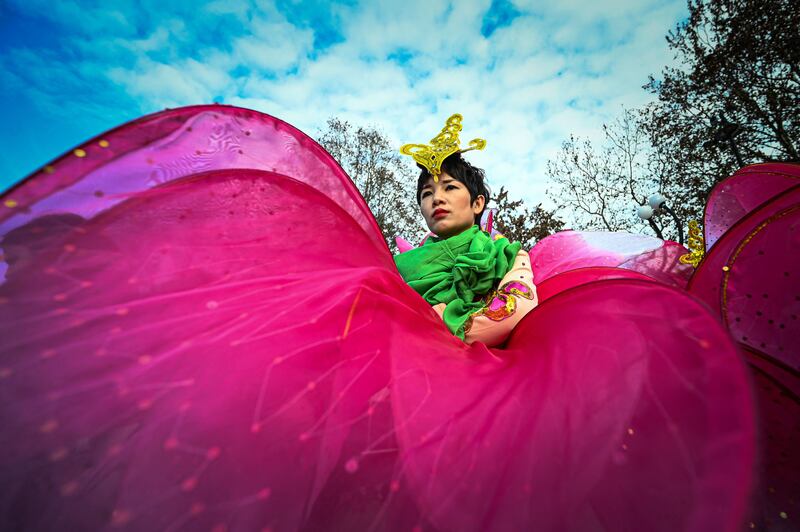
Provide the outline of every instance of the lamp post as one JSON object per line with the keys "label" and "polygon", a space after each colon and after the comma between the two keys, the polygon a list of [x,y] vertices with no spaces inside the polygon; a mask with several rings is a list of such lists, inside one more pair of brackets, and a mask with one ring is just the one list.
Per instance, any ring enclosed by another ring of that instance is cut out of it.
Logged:
{"label": "lamp post", "polygon": [[663,240],[663,235],[660,229],[655,223],[652,218],[655,213],[654,209],[648,205],[638,206],[637,213],[639,218],[648,222],[650,226],[656,234],[657,237]]}
{"label": "lamp post", "polygon": [[663,240],[663,236],[662,232],[654,222],[653,217],[659,215],[663,212],[668,213],[673,219],[677,227],[679,238],[679,244],[684,245],[684,236],[682,224],[676,213],[666,204],[666,198],[659,193],[654,193],[648,199],[647,204],[637,207],[637,214],[640,219],[647,221],[658,237]]}

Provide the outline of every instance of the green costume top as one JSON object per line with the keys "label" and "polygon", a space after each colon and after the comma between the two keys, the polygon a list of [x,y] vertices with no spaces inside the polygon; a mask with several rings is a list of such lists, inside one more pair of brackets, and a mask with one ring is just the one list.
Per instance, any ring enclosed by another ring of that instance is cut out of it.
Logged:
{"label": "green costume top", "polygon": [[447,239],[431,237],[422,246],[395,256],[395,262],[403,279],[431,305],[445,303],[444,322],[453,334],[464,340],[464,325],[471,314],[481,309],[485,305],[481,298],[498,286],[499,282],[512,267],[521,245],[517,243],[512,244],[505,238],[494,240],[474,224],[470,229]]}

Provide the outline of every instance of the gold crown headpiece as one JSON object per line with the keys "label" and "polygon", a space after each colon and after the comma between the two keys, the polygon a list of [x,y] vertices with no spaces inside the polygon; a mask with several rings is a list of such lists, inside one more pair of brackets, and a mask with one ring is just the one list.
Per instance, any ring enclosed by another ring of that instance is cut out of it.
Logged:
{"label": "gold crown headpiece", "polygon": [[429,145],[421,144],[405,144],[400,149],[401,154],[412,156],[416,162],[425,167],[433,177],[434,182],[438,182],[438,177],[441,173],[441,163],[449,156],[457,152],[462,153],[472,150],[483,150],[486,144],[484,139],[477,138],[469,141],[469,147],[462,149],[460,147],[459,132],[463,129],[461,124],[463,117],[459,114],[454,114],[448,118],[444,127],[438,135],[431,140]]}

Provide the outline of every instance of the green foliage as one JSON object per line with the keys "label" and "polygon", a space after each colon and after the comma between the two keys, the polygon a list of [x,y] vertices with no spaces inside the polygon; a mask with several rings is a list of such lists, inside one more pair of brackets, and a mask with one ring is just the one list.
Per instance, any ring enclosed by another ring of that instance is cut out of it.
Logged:
{"label": "green foliage", "polygon": [[505,236],[512,242],[520,242],[523,249],[528,250],[539,240],[564,228],[564,222],[557,218],[554,213],[546,210],[539,204],[530,209],[525,206],[522,200],[513,200],[508,197],[508,191],[502,186],[499,193],[492,198],[495,207],[498,211],[494,222],[497,230]]}
{"label": "green foliage", "polygon": [[743,164],[774,160],[797,161],[800,146],[800,11],[796,0],[689,0],[690,17],[665,37],[679,66],[663,68],[660,80],[652,77],[645,87],[659,98],[642,110],[642,121],[656,150],[674,163],[674,172],[665,183],[664,191],[687,217],[700,218],[708,194],[713,185],[739,169],[736,151]]}

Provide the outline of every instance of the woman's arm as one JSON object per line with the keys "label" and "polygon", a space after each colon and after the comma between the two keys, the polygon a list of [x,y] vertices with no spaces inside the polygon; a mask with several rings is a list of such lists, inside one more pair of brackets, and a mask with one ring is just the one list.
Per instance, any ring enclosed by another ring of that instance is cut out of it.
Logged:
{"label": "woman's arm", "polygon": [[[471,343],[479,341],[491,347],[499,345],[503,343],[519,321],[538,304],[538,299],[532,273],[529,256],[526,251],[520,250],[517,255],[511,270],[502,278],[497,289],[489,293],[486,298],[486,305],[471,316],[465,327],[465,343]],[[432,307],[441,318],[446,305],[442,303]]]}

